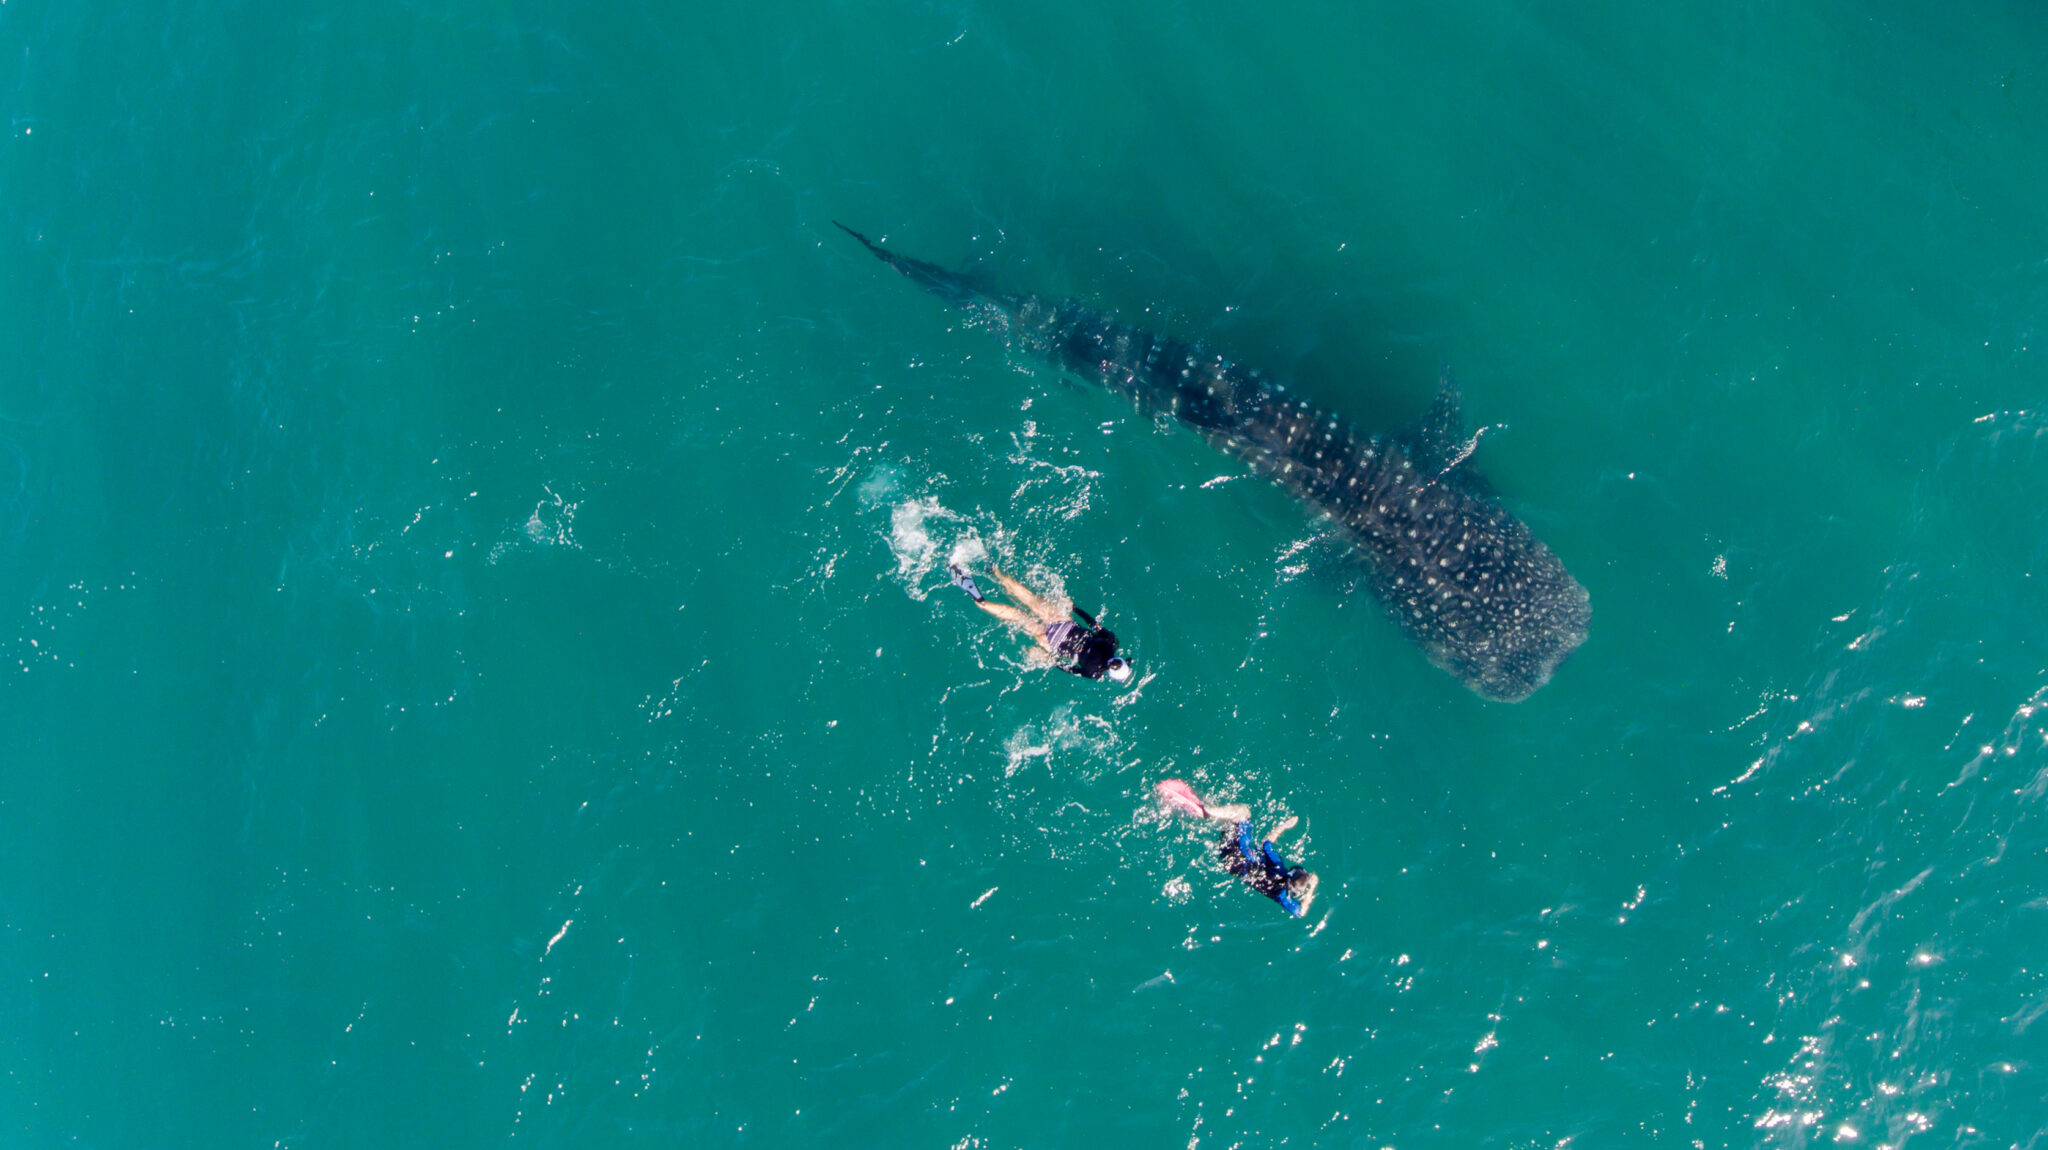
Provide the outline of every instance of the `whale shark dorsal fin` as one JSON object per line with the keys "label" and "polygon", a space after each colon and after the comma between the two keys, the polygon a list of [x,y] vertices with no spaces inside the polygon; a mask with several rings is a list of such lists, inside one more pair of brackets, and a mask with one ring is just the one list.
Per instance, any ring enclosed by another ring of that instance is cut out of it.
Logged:
{"label": "whale shark dorsal fin", "polygon": [[1468,453],[1460,389],[1446,369],[1440,377],[1439,386],[1428,409],[1404,429],[1400,437],[1420,465],[1427,471],[1443,472],[1461,461],[1463,455]]}

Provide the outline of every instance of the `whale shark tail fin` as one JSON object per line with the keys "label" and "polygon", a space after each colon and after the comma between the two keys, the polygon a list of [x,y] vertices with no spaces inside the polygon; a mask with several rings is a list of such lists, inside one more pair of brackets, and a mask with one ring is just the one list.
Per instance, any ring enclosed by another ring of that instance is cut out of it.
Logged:
{"label": "whale shark tail fin", "polygon": [[1015,302],[1011,299],[980,287],[968,276],[948,271],[933,264],[896,254],[877,244],[861,233],[835,220],[834,224],[864,245],[870,252],[921,287],[955,304],[968,304],[984,302],[1008,306]]}

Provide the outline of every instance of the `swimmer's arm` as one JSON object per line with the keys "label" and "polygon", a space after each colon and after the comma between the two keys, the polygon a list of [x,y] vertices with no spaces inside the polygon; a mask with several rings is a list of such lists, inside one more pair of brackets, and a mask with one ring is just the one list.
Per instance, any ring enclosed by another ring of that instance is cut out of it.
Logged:
{"label": "swimmer's arm", "polygon": [[1276,842],[1280,836],[1297,825],[1299,820],[1296,816],[1290,815],[1272,828],[1265,837],[1266,842]]}

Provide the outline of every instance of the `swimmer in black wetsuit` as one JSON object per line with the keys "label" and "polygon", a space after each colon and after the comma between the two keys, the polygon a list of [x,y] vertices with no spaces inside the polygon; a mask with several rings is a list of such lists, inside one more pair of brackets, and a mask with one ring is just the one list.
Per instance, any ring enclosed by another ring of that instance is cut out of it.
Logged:
{"label": "swimmer in black wetsuit", "polygon": [[1218,845],[1218,856],[1228,870],[1259,892],[1275,900],[1294,917],[1304,916],[1314,900],[1319,879],[1300,865],[1289,865],[1281,858],[1275,845],[1277,838],[1298,824],[1298,819],[1291,815],[1274,826],[1261,842],[1253,842],[1249,808],[1243,805],[1207,806],[1182,780],[1168,779],[1154,788],[1162,803],[1188,814],[1228,824]]}
{"label": "swimmer in black wetsuit", "polygon": [[987,601],[967,569],[957,561],[948,566],[954,582],[986,612],[1034,638],[1042,650],[1062,669],[1087,678],[1107,678],[1118,683],[1127,682],[1134,674],[1128,661],[1117,654],[1117,637],[1087,613],[1069,603],[1062,610],[997,569],[991,568],[991,574],[1009,596],[1027,609]]}

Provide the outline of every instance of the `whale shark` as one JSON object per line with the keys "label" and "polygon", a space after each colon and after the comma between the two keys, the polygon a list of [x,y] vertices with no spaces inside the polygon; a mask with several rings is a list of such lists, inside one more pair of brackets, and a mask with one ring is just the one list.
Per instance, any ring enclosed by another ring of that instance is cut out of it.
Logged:
{"label": "whale shark", "polygon": [[1127,397],[1146,415],[1168,415],[1342,527],[1362,560],[1367,588],[1429,660],[1486,700],[1520,702],[1544,685],[1589,633],[1590,597],[1553,552],[1503,506],[1469,462],[1479,437],[1465,435],[1459,391],[1446,373],[1427,412],[1395,435],[1370,435],[1344,416],[1318,406],[1279,383],[1192,342],[1127,326],[1079,302],[996,290],[975,278],[895,253],[843,224],[836,224],[889,266],[947,302],[977,312],[1013,349]]}

